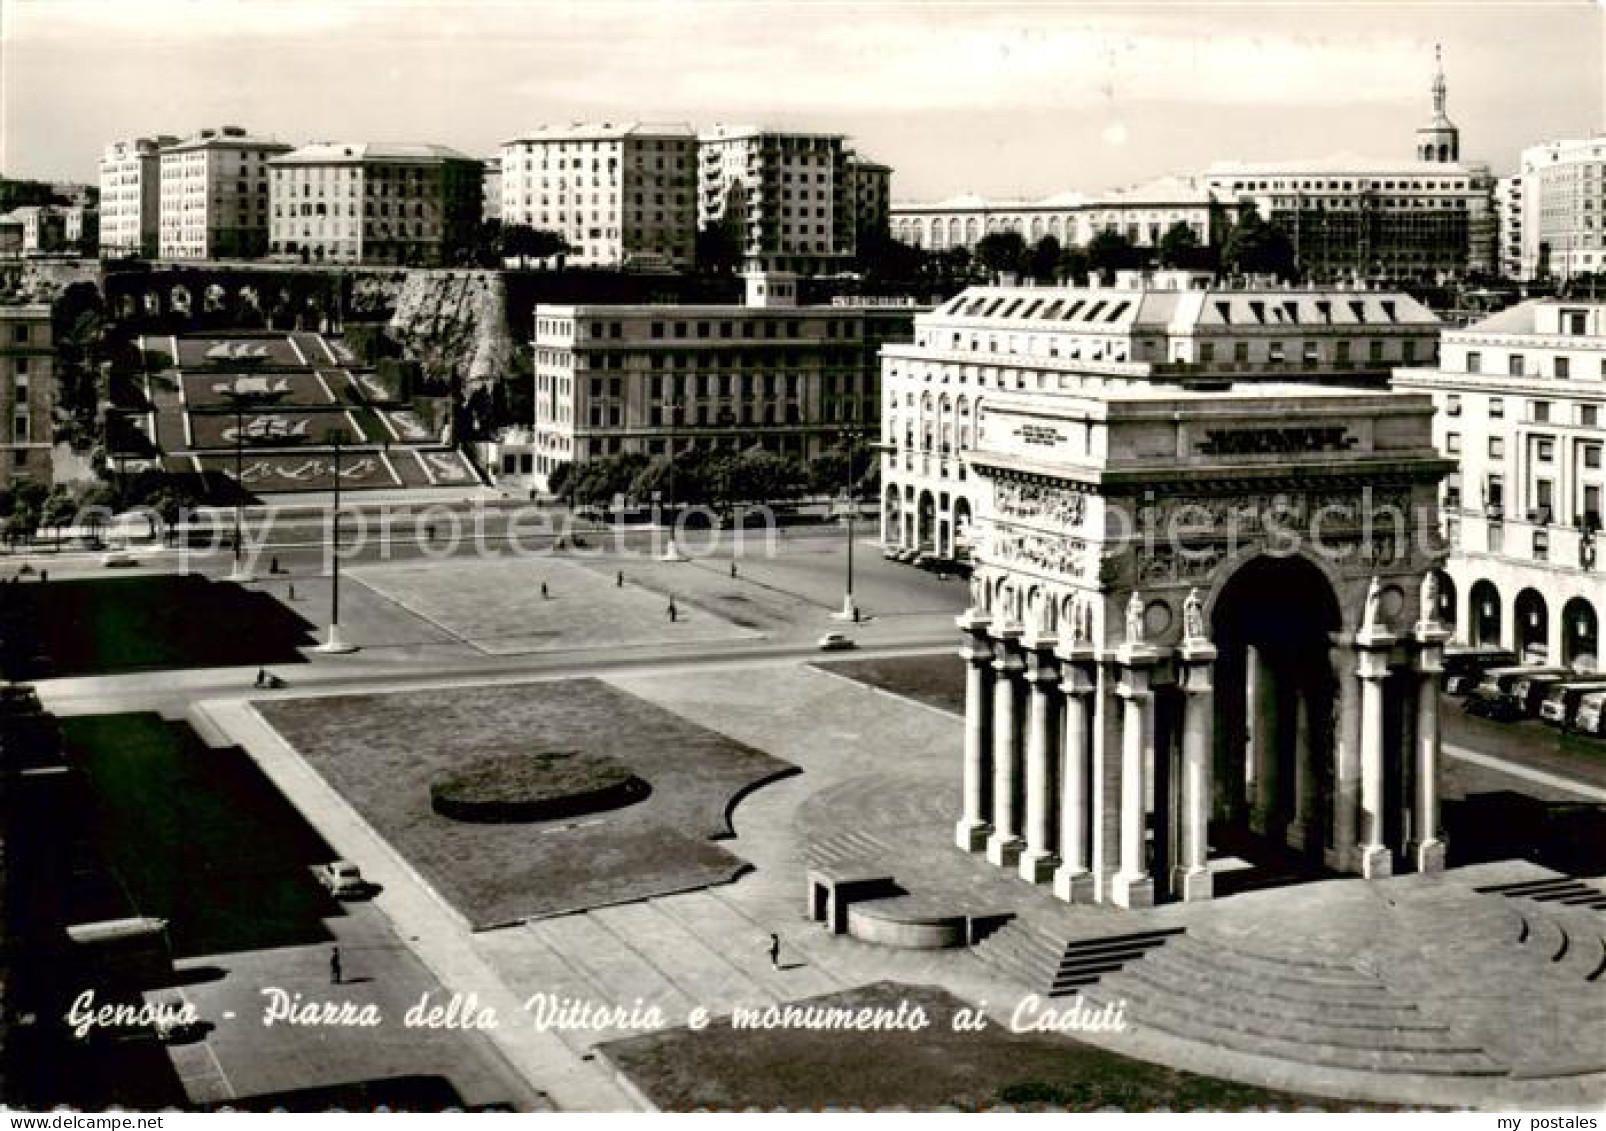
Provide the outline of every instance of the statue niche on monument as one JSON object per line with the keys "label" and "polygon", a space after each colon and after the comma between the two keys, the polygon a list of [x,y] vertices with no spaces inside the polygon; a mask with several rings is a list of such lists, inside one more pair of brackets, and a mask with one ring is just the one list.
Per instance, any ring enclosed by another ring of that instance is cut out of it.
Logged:
{"label": "statue niche on monument", "polygon": [[1365,599],[1361,629],[1362,634],[1371,634],[1381,631],[1380,618],[1382,593],[1380,579],[1374,575],[1371,579]]}
{"label": "statue niche on monument", "polygon": [[1140,594],[1134,590],[1127,604],[1125,612],[1125,643],[1130,646],[1140,646],[1144,644],[1144,604]]}
{"label": "statue niche on monument", "polygon": [[1208,637],[1205,631],[1202,602],[1197,588],[1192,588],[1185,599],[1183,608],[1184,642],[1188,644],[1208,644]]}
{"label": "statue niche on monument", "polygon": [[1439,623],[1439,606],[1440,598],[1438,581],[1434,572],[1430,570],[1424,575],[1419,592],[1419,617],[1422,624],[1429,627],[1437,627]]}

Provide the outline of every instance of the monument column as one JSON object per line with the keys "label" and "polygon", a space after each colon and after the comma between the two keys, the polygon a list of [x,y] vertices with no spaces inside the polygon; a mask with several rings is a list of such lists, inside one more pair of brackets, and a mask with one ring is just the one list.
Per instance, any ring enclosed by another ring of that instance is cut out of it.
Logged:
{"label": "monument column", "polygon": [[1256,645],[1248,649],[1251,744],[1250,771],[1252,775],[1251,828],[1264,835],[1274,835],[1279,799],[1279,760],[1281,736],[1279,732],[1280,699],[1282,684],[1276,666],[1268,657],[1263,647]]}
{"label": "monument column", "polygon": [[[1117,657],[1122,671],[1116,694],[1122,699],[1119,868],[1111,884],[1112,901],[1126,908],[1145,908],[1154,904],[1154,885],[1147,866],[1147,759],[1152,748],[1151,731],[1153,703],[1152,690],[1153,669],[1160,657],[1157,650],[1141,642],[1141,632],[1128,631],[1128,643],[1118,650]],[[1129,611],[1129,625],[1133,622],[1134,612]],[[1141,605],[1134,613],[1141,618]]]}
{"label": "monument column", "polygon": [[959,654],[966,662],[966,689],[963,778],[963,811],[956,828],[956,844],[967,852],[981,852],[992,829],[988,821],[987,792],[991,770],[991,750],[992,650],[986,634],[992,621],[975,607],[955,619],[967,639]]}
{"label": "monument column", "polygon": [[1299,682],[1294,689],[1293,784],[1294,812],[1286,829],[1285,842],[1289,847],[1302,852],[1308,849],[1313,824],[1315,820],[1316,768],[1312,741],[1311,690],[1307,683]]}
{"label": "monument column", "polygon": [[1093,717],[1091,699],[1095,685],[1087,669],[1095,654],[1085,642],[1058,650],[1064,706],[1062,725],[1058,844],[1061,863],[1053,878],[1054,895],[1067,902],[1086,903],[1094,901],[1095,885],[1090,866],[1091,793],[1090,780]]}
{"label": "monument column", "polygon": [[1021,751],[1019,741],[1019,703],[1021,696],[1021,675],[1024,670],[1019,641],[1023,631],[1018,625],[1003,625],[994,630],[994,649],[993,764],[992,831],[986,845],[987,860],[996,865],[1013,868],[1018,862],[1022,846],[1020,817],[1018,800],[1021,788]]}
{"label": "monument column", "polygon": [[1358,825],[1361,774],[1359,755],[1360,715],[1360,682],[1354,675],[1358,662],[1352,642],[1347,638],[1335,633],[1331,641],[1331,675],[1337,689],[1337,723],[1334,735],[1332,803],[1333,807],[1331,840],[1324,856],[1326,865],[1334,871],[1346,872],[1359,870],[1353,858],[1359,838]]}
{"label": "monument column", "polygon": [[1181,854],[1173,879],[1173,890],[1183,901],[1198,901],[1212,898],[1213,884],[1208,861],[1208,838],[1213,786],[1212,777],[1214,750],[1214,689],[1211,678],[1217,651],[1206,639],[1185,640],[1180,652],[1181,685],[1184,695],[1181,808]]}
{"label": "monument column", "polygon": [[1386,877],[1392,874],[1392,855],[1384,843],[1385,747],[1385,681],[1388,675],[1388,662],[1393,635],[1364,627],[1356,639],[1358,664],[1356,674],[1361,686],[1360,721],[1361,804],[1357,863],[1363,876],[1370,878]]}
{"label": "monument column", "polygon": [[1417,704],[1416,796],[1413,824],[1415,839],[1411,852],[1419,872],[1440,872],[1445,866],[1446,845],[1440,830],[1438,783],[1441,751],[1439,677],[1442,672],[1442,649],[1451,634],[1436,623],[1436,609],[1423,611],[1424,620],[1416,625],[1415,636],[1418,643],[1416,670],[1418,675]]}
{"label": "monument column", "polygon": [[1030,689],[1027,721],[1025,847],[1019,862],[1020,875],[1029,882],[1040,883],[1049,880],[1060,861],[1053,849],[1055,825],[1055,795],[1054,722],[1059,710],[1057,687],[1060,681],[1058,663],[1053,654],[1054,638],[1034,632],[1025,642],[1029,666],[1025,678]]}

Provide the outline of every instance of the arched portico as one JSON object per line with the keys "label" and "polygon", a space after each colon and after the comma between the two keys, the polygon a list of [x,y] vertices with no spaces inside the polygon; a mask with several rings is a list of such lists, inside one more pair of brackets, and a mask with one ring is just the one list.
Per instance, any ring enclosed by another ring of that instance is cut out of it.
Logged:
{"label": "arched portico", "polygon": [[1468,642],[1474,646],[1497,647],[1501,645],[1503,620],[1500,594],[1495,585],[1486,579],[1479,579],[1470,587],[1468,599]]}

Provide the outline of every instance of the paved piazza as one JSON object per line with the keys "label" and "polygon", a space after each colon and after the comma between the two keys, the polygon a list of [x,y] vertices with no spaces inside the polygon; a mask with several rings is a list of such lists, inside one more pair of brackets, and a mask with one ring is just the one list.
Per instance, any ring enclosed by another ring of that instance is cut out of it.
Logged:
{"label": "paved piazza", "polygon": [[[1597,1101],[1606,1078],[1606,1052],[1596,1039],[1606,1024],[1606,984],[1588,979],[1601,951],[1601,913],[1473,890],[1551,876],[1536,864],[1509,861],[1380,881],[1340,878],[1134,912],[1100,905],[1072,906],[949,846],[962,731],[957,717],[809,665],[775,664],[745,668],[741,677],[682,669],[612,677],[609,684],[686,721],[801,768],[742,797],[730,817],[735,836],[721,846],[752,868],[731,882],[473,933],[437,943],[492,983],[453,980],[450,987],[522,1002],[537,994],[568,996],[603,1005],[657,1005],[672,1029],[697,1005],[721,1015],[736,1007],[797,1001],[881,982],[936,985],[985,1009],[1002,1031],[1028,994],[1045,992],[1010,954],[1163,927],[1185,930],[1086,992],[1088,1002],[1126,1001],[1127,1032],[1077,1035],[1100,1047],[1202,1074],[1341,1100],[1460,1106],[1563,1106]],[[811,866],[849,861],[871,864],[929,905],[1013,913],[1014,920],[975,948],[900,951],[828,934],[805,914],[805,874]],[[578,1061],[634,1033],[621,1028],[555,1034]],[[517,1032],[504,1032],[503,1049],[537,1082],[551,1069],[526,1058]],[[280,778],[299,806],[331,807],[326,792]],[[782,937],[782,968],[771,970],[766,943],[772,930]],[[1211,865],[1229,871],[1244,862],[1218,857]],[[1566,937],[1571,950],[1553,962]]]}
{"label": "paved piazza", "polygon": [[751,639],[758,635],[683,599],[677,601],[677,620],[669,621],[666,596],[631,582],[622,587],[581,564],[552,556],[453,560],[449,566],[430,562],[352,568],[345,573],[403,608],[489,655],[508,655],[537,652]]}

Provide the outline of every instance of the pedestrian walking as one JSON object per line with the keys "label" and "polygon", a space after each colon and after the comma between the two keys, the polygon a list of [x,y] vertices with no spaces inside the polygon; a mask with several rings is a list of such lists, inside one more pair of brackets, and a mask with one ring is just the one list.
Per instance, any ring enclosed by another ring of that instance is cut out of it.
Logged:
{"label": "pedestrian walking", "polygon": [[622,588],[624,584],[624,575],[622,569],[616,573],[616,588]]}
{"label": "pedestrian walking", "polygon": [[772,932],[769,936],[768,952],[772,967],[775,971],[780,969],[779,959],[780,947],[780,940],[778,934]]}
{"label": "pedestrian walking", "polygon": [[264,669],[259,668],[255,681],[255,687],[262,688],[266,686],[267,680],[267,675]]}
{"label": "pedestrian walking", "polygon": [[331,984],[336,985],[342,984],[343,978],[340,950],[337,946],[332,949],[329,963]]}
{"label": "pedestrian walking", "polygon": [[738,568],[737,563],[733,560],[730,564],[729,570],[731,579],[736,579],[738,576]]}
{"label": "pedestrian walking", "polygon": [[295,601],[296,599],[295,589],[293,584],[288,586],[287,594],[290,601]]}
{"label": "pedestrian walking", "polygon": [[548,599],[549,593],[548,584],[543,581],[540,586],[540,591],[542,599]]}
{"label": "pedestrian walking", "polygon": [[677,621],[678,611],[675,603],[671,597],[667,609],[667,613],[670,623],[674,623]]}
{"label": "pedestrian walking", "polygon": [[40,582],[44,583],[48,581],[48,569],[40,569]]}
{"label": "pedestrian walking", "polygon": [[270,561],[270,574],[276,575],[281,572],[279,560],[276,556],[273,556]]}

